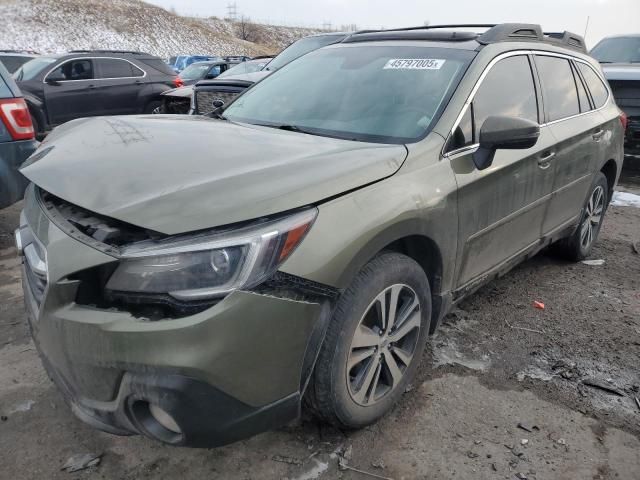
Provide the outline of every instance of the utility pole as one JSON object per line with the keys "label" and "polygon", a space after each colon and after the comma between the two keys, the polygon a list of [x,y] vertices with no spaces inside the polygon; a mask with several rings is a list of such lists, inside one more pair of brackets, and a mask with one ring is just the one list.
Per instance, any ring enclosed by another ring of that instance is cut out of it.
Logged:
{"label": "utility pole", "polygon": [[238,3],[234,2],[233,3],[229,3],[227,6],[228,14],[228,18],[232,19],[230,20],[236,21],[237,19],[237,4]]}

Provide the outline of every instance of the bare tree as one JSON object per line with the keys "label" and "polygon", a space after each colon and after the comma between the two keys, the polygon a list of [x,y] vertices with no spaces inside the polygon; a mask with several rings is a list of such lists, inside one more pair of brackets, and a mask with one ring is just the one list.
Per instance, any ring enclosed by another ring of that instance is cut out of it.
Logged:
{"label": "bare tree", "polygon": [[258,29],[256,25],[252,22],[250,18],[243,15],[241,15],[239,19],[236,23],[237,34],[240,39],[251,42],[255,42],[258,35]]}

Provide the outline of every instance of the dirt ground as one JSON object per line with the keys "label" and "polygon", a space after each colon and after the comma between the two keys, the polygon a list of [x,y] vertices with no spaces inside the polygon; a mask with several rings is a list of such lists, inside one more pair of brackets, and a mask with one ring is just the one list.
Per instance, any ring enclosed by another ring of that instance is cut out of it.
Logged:
{"label": "dirt ground", "polygon": [[[166,447],[142,437],[116,437],[90,429],[74,417],[44,373],[28,335],[23,312],[18,262],[10,234],[17,225],[19,204],[0,212],[0,479],[289,479],[293,480],[390,478],[395,479],[640,479],[640,403],[640,310],[640,255],[633,250],[632,243],[640,240],[640,207],[611,207],[592,258],[606,261],[600,266],[567,263],[545,252],[482,289],[449,316],[425,352],[419,377],[399,405],[377,425],[358,432],[340,432],[305,417],[297,424],[219,449],[195,450]],[[74,474],[60,470],[70,456],[92,452],[102,456],[98,465]],[[544,311],[533,307],[534,300],[545,303]],[[640,187],[629,185],[627,189],[640,194]]]}

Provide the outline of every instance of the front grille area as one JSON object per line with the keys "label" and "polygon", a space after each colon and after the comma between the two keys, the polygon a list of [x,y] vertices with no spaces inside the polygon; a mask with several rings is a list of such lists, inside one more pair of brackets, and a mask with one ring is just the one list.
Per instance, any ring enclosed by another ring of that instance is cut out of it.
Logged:
{"label": "front grille area", "polygon": [[[80,234],[91,241],[92,247],[97,242],[107,247],[118,248],[139,241],[164,238],[164,235],[89,211],[65,201],[39,188],[38,192],[42,204],[50,217],[58,227],[72,236],[76,237]],[[71,234],[70,228],[76,230],[76,234]]]}
{"label": "front grille area", "polygon": [[195,110],[197,114],[204,115],[211,113],[214,109],[213,104],[214,100],[219,100],[223,102],[225,106],[235,99],[242,91],[222,91],[200,90],[196,89],[196,97]]}

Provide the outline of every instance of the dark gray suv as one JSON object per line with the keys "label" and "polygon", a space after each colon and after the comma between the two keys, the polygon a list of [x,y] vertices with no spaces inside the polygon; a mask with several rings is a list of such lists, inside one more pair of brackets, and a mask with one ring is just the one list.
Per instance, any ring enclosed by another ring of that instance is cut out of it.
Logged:
{"label": "dark gray suv", "polygon": [[34,136],[34,130],[26,103],[18,87],[5,67],[0,62],[0,208],[5,208],[22,198],[28,181],[19,171],[22,164],[34,151],[37,145]]}
{"label": "dark gray suv", "polygon": [[582,39],[574,34],[545,35],[538,25],[496,25],[481,33],[434,27],[354,34],[345,41],[313,51],[289,63],[245,92],[215,117],[159,115],[82,119],[57,128],[22,172],[34,183],[27,193],[16,245],[24,256],[24,291],[33,337],[50,374],[80,418],[98,428],[117,434],[140,433],[173,445],[208,446],[224,444],[282,424],[298,416],[303,401],[317,416],[342,428],[359,428],[377,421],[399,400],[417,370],[428,336],[451,307],[490,280],[553,243],[574,261],[588,256],[598,236],[623,160],[623,129],[619,112],[597,62],[586,53]]}
{"label": "dark gray suv", "polygon": [[44,134],[56,126],[73,119],[92,116],[151,113],[161,105],[160,94],[183,84],[168,65],[159,58],[143,52],[107,50],[76,50],[65,54],[41,56],[27,62],[15,71],[14,78],[23,92],[31,113],[36,134]]}

